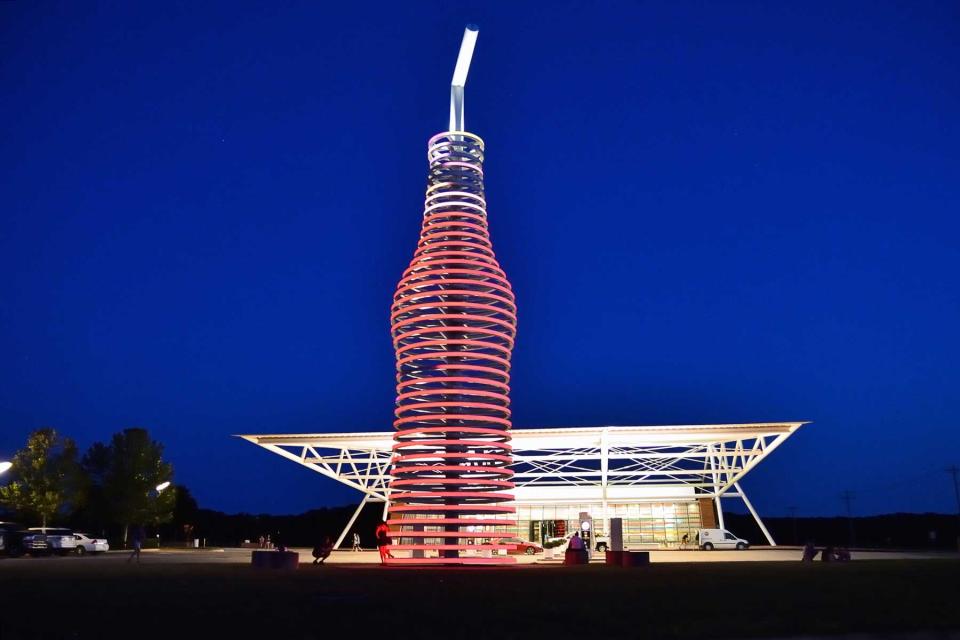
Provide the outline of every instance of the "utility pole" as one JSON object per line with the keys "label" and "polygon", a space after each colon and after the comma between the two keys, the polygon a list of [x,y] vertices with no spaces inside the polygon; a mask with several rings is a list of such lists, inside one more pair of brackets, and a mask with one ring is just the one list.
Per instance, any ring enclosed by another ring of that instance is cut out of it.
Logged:
{"label": "utility pole", "polygon": [[952,475],[957,503],[957,510],[958,518],[960,518],[960,468],[956,465],[952,465],[945,470]]}
{"label": "utility pole", "polygon": [[957,539],[958,550],[960,550],[960,479],[958,479],[958,474],[960,474],[960,468],[956,465],[949,466],[946,471],[952,475],[955,492],[955,496],[957,501],[958,532]]}
{"label": "utility pole", "polygon": [[848,544],[851,548],[855,546],[855,540],[854,527],[852,517],[852,502],[854,498],[854,493],[848,490],[841,493],[841,499],[844,501],[846,508],[848,527]]}
{"label": "utility pole", "polygon": [[798,545],[799,541],[796,516],[797,510],[797,506],[789,506],[788,509],[792,522],[792,540],[794,545]]}

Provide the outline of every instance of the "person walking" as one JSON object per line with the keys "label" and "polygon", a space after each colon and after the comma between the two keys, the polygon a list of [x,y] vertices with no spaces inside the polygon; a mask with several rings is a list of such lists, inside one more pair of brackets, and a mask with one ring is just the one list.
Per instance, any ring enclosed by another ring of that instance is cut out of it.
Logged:
{"label": "person walking", "polygon": [[375,536],[382,564],[387,559],[393,559],[393,557],[389,550],[388,545],[392,545],[392,540],[389,535],[390,531],[386,521],[382,521],[375,530]]}
{"label": "person walking", "polygon": [[130,563],[135,557],[138,564],[140,563],[140,556],[145,536],[145,531],[141,524],[134,527],[132,534],[132,541],[133,549],[126,562]]}
{"label": "person walking", "polygon": [[361,551],[360,541],[360,537],[358,533],[354,531],[353,536],[353,541],[352,550],[357,552]]}

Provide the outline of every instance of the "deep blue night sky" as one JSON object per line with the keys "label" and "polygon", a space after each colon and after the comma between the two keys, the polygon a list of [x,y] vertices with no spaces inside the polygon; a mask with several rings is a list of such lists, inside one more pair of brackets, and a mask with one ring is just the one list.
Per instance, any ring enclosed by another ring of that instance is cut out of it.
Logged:
{"label": "deep blue night sky", "polygon": [[356,500],[354,493],[230,434],[389,430],[394,384],[388,313],[392,291],[416,244],[426,177],[425,140],[446,126],[449,82],[464,23],[482,27],[467,89],[467,125],[487,141],[487,193],[494,244],[519,296],[520,331],[513,372],[514,419],[517,427],[812,420],[743,483],[763,514],[841,512],[840,491],[856,490],[856,513],[956,509],[946,465],[960,462],[960,424],[956,423],[960,330],[960,11],[956,3],[401,3],[404,7],[348,3],[3,3],[0,10],[0,458],[12,455],[32,429],[51,424],[86,446],[126,426],[148,427],[202,505],[231,511],[290,512]]}

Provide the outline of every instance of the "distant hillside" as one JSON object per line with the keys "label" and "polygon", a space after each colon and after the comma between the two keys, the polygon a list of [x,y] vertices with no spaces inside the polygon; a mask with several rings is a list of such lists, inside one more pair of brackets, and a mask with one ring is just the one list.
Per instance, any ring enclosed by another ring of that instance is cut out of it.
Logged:
{"label": "distant hillside", "polygon": [[[960,522],[957,515],[930,513],[897,513],[891,514],[852,518],[853,534],[857,546],[884,548],[939,549],[957,549]],[[802,544],[809,539],[818,544],[849,545],[850,527],[846,517],[799,517],[794,519],[787,517],[762,518],[777,544]],[[751,515],[727,512],[725,516],[725,527],[756,544],[767,544],[762,534]]]}

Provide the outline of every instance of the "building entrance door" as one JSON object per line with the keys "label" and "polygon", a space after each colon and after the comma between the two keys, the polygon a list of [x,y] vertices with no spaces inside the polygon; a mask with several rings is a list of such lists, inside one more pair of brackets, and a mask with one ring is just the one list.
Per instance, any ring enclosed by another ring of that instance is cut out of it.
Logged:
{"label": "building entrance door", "polygon": [[541,520],[530,522],[529,541],[542,544],[552,539],[565,537],[567,532],[567,525],[566,521],[560,520]]}

